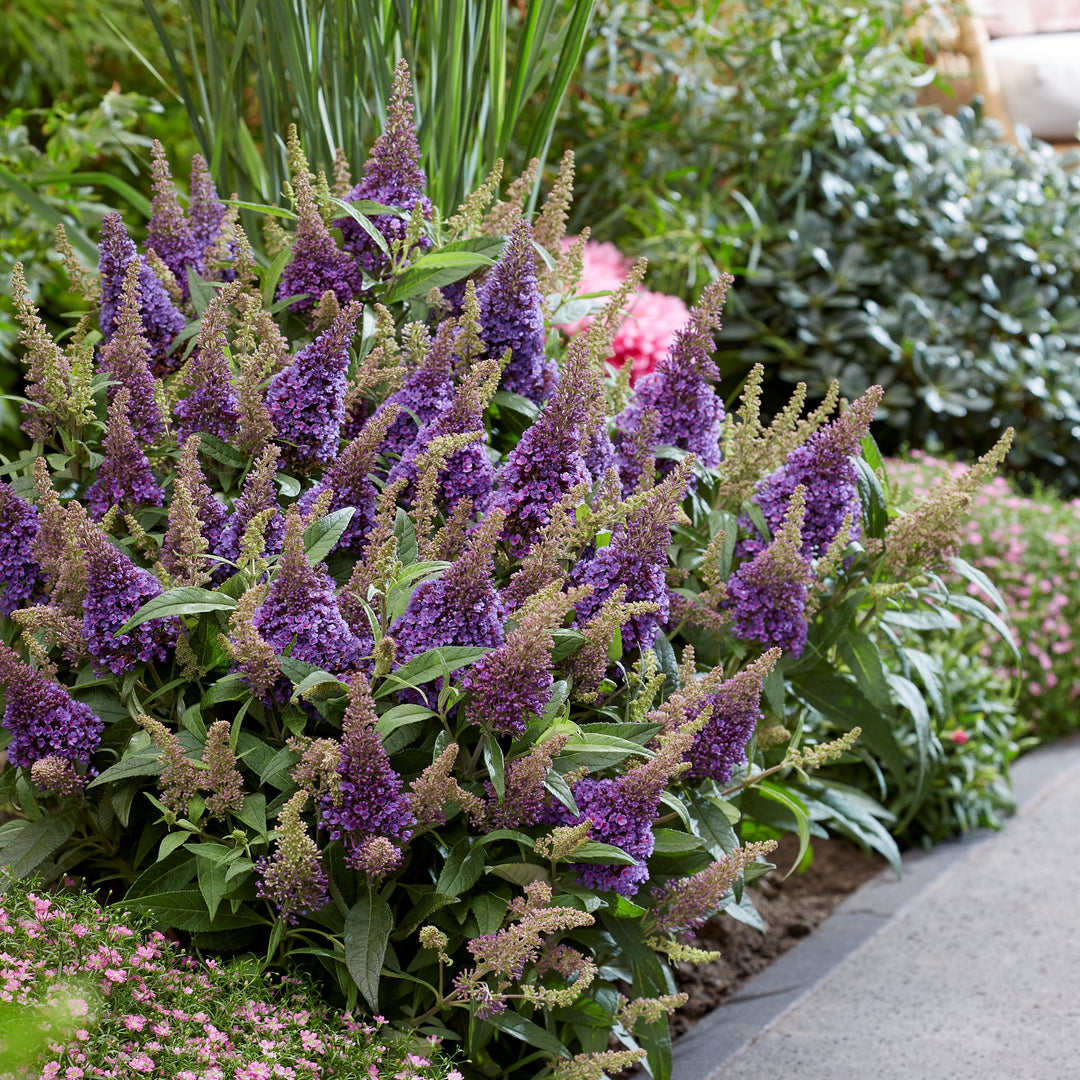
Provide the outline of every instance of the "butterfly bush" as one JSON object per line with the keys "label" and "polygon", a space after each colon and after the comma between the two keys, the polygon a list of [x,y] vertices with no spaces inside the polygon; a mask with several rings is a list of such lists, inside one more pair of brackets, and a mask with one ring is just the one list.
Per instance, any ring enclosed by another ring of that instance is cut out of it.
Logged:
{"label": "butterfly bush", "polygon": [[[193,936],[201,948],[249,951],[256,963],[318,973],[340,1007],[387,1017],[398,1029],[438,1039],[449,1029],[461,1038],[462,1067],[490,1076],[540,1048],[561,1075],[595,1075],[607,1060],[666,1068],[660,1019],[679,1003],[671,965],[702,956],[683,937],[733,900],[732,888],[765,869],[766,846],[739,847],[740,794],[766,774],[820,807],[834,806],[807,785],[807,769],[846,757],[856,735],[843,726],[836,744],[788,744],[811,710],[827,715],[830,687],[863,693],[847,649],[890,612],[919,602],[916,581],[957,540],[964,516],[958,495],[905,516],[889,510],[867,436],[879,392],[874,389],[833,416],[837,396],[803,417],[801,393],[768,427],[759,418],[760,371],[729,416],[713,357],[728,277],[707,286],[633,388],[607,361],[648,294],[636,293],[640,267],[619,282],[570,342],[548,331],[565,298],[596,290],[583,273],[581,244],[563,245],[572,155],[532,223],[523,210],[530,183],[513,183],[500,200],[496,175],[444,225],[429,205],[413,127],[409,72],[399,69],[384,133],[354,187],[336,170],[337,196],[310,171],[295,131],[287,140],[295,225],[267,228],[285,259],[257,259],[232,207],[216,198],[203,161],[192,164],[191,198],[177,196],[163,148],[153,149],[153,219],[140,252],[114,213],[101,226],[99,339],[84,328],[65,352],[49,336],[28,300],[22,305],[29,431],[38,441],[0,480],[0,603],[8,616],[0,662],[9,768],[0,773],[0,792],[28,811],[0,831],[0,859],[7,850],[40,853],[41,873],[108,882],[124,909]],[[117,1062],[138,1072],[187,1047],[192,1005],[158,1016],[151,994],[122,1031]],[[283,1067],[288,1055],[252,1004],[202,1026],[229,1077],[266,1076],[244,1031],[264,1029]],[[614,979],[631,965],[638,995],[621,1014]],[[301,1040],[310,1061],[337,1045],[328,1034]],[[167,1024],[179,1034],[157,1046],[142,1031]],[[889,853],[887,833],[848,825]],[[116,961],[115,995],[136,980]],[[36,866],[34,855],[11,855],[20,874]],[[599,1053],[610,1028],[625,1050]]]}

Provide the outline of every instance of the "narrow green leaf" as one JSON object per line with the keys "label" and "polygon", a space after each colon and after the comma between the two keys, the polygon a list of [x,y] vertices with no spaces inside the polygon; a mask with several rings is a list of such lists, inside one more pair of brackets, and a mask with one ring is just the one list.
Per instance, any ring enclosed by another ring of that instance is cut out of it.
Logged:
{"label": "narrow green leaf", "polygon": [[444,646],[423,653],[409,661],[383,680],[373,696],[380,698],[396,691],[403,686],[418,686],[474,662],[490,650],[482,647],[464,646]]}
{"label": "narrow green leaf", "polygon": [[493,786],[497,794],[498,801],[501,806],[505,793],[505,765],[503,752],[494,736],[488,732],[484,739],[484,761]]}
{"label": "narrow green leaf", "polygon": [[487,1017],[487,1021],[500,1030],[547,1052],[563,1058],[571,1057],[570,1052],[557,1037],[512,1009]]}

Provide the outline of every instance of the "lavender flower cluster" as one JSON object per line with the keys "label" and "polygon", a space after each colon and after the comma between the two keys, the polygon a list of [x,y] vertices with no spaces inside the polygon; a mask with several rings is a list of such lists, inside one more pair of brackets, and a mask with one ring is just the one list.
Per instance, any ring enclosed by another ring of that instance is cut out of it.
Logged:
{"label": "lavender flower cluster", "polygon": [[[244,904],[267,902],[290,924],[313,918],[338,935],[344,892],[375,901],[404,883],[421,897],[435,883],[447,908],[488,870],[517,882],[550,855],[552,884],[668,905],[664,933],[695,925],[697,910],[718,905],[742,862],[683,891],[674,883],[649,891],[661,805],[684,785],[729,783],[761,721],[764,681],[782,653],[796,658],[806,649],[818,589],[845,568],[849,540],[866,539],[855,462],[881,394],[872,390],[837,418],[777,439],[732,437],[711,352],[730,278],[709,285],[661,360],[631,388],[607,369],[620,301],[597,312],[561,355],[546,327],[545,295],[573,294],[574,248],[553,267],[537,263],[537,246],[558,254],[559,197],[530,224],[521,190],[481,218],[473,205],[460,211],[502,255],[465,282],[412,299],[410,324],[376,302],[440,236],[419,159],[407,71],[395,80],[387,125],[355,186],[336,169],[336,204],[324,176],[311,173],[294,132],[288,144],[297,225],[279,282],[260,281],[247,236],[197,161],[186,208],[174,191],[163,150],[154,147],[154,216],[141,254],[116,214],[105,217],[101,240],[100,347],[46,348],[36,327],[24,337],[40,398],[32,403],[38,431],[58,434],[49,451],[88,446],[54,484],[45,460],[0,488],[0,611],[22,635],[18,649],[0,646],[9,760],[54,800],[100,797],[86,780],[119,753],[157,754],[156,800],[167,828],[188,815],[216,837],[193,876],[232,919]],[[452,985],[496,1016],[523,967],[490,970]],[[746,658],[735,674],[699,673],[679,633],[692,622],[722,659]],[[476,907],[475,958],[519,932],[493,907]],[[536,940],[525,953],[548,974],[578,973],[584,955]],[[723,480],[740,444],[759,466],[738,499],[725,502]],[[535,843],[522,861],[490,861],[476,834],[495,844]],[[85,369],[86,408],[59,411],[57,385],[79,399]],[[569,991],[536,983],[532,1005]],[[267,823],[263,784],[278,788]],[[335,218],[343,200],[365,218]],[[669,642],[684,651],[676,680]],[[272,223],[267,243],[291,241]],[[93,712],[111,694],[120,707]]]}

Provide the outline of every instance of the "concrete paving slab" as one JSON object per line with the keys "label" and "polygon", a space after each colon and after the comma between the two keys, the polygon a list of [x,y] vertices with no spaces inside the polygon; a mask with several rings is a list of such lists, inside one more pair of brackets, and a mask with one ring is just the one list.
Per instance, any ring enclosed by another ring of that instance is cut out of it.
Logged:
{"label": "concrete paving slab", "polygon": [[907,856],[901,881],[888,870],[856,892],[809,938],[743,987],[742,991],[675,1044],[675,1080],[749,1080],[771,1075],[798,1075],[801,1080],[934,1080],[1080,1076],[1080,812],[1080,740],[1067,740],[1028,755],[1013,770],[1018,812],[1001,833],[982,833]]}

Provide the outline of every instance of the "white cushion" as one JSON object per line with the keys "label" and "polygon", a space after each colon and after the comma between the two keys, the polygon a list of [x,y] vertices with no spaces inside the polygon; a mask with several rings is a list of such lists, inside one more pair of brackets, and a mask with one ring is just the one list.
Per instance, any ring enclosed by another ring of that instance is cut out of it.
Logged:
{"label": "white cushion", "polygon": [[1076,139],[1080,116],[1080,32],[1034,34],[993,39],[989,44],[989,51],[999,76],[1003,95],[1012,121],[1029,127],[1034,135],[1047,140],[1060,141]]}

